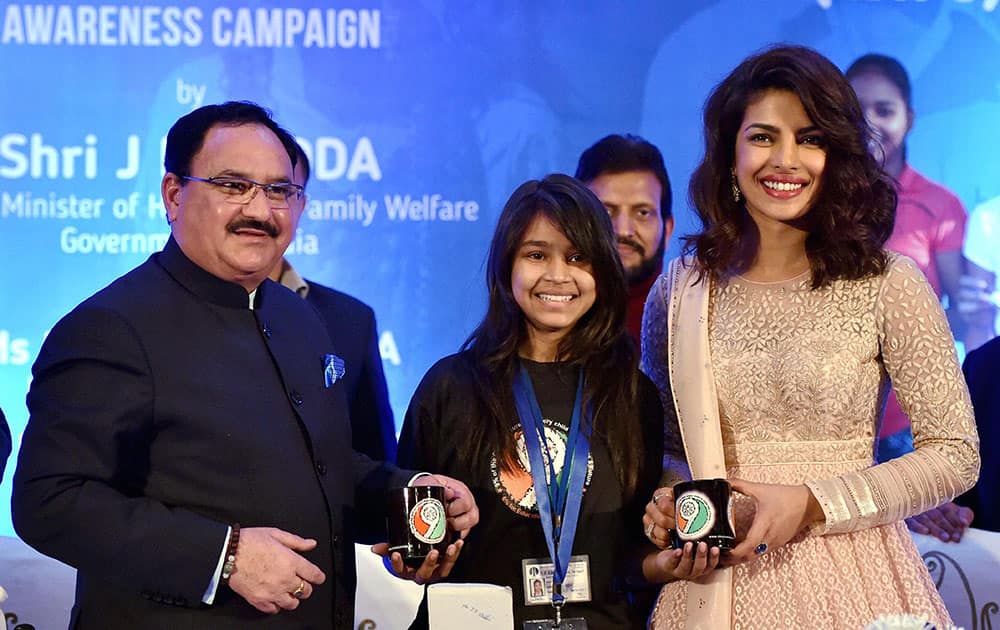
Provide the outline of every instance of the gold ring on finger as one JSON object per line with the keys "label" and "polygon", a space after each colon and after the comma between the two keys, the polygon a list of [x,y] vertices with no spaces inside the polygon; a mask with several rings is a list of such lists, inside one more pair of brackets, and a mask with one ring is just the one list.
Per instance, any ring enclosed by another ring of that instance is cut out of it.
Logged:
{"label": "gold ring on finger", "polygon": [[306,584],[305,580],[301,580],[298,586],[291,594],[294,598],[299,599],[303,597],[305,590]]}

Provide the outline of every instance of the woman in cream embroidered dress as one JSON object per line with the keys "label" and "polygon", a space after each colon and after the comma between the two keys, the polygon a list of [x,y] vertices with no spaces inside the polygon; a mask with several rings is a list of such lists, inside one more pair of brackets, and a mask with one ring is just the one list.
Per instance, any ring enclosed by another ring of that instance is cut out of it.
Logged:
{"label": "woman in cream embroidered dress", "polygon": [[[666,584],[651,618],[652,628],[862,628],[883,614],[926,614],[939,626],[951,621],[902,520],[951,499],[972,485],[979,469],[978,444],[970,403],[944,315],[932,290],[912,261],[881,249],[891,230],[896,198],[893,186],[866,149],[868,131],[854,93],[835,66],[815,51],[798,47],[777,47],[746,60],[712,92],[705,109],[706,156],[691,180],[690,194],[705,227],[687,241],[687,262],[675,261],[649,294],[643,327],[643,367],[655,383],[674,392],[663,404],[676,406],[681,435],[669,435],[664,486],[648,505],[642,526],[652,526],[651,540],[663,547],[674,519],[670,485],[686,477],[728,477],[736,491],[737,546],[706,580]],[[874,467],[874,443],[890,377],[913,424],[916,451]]]}

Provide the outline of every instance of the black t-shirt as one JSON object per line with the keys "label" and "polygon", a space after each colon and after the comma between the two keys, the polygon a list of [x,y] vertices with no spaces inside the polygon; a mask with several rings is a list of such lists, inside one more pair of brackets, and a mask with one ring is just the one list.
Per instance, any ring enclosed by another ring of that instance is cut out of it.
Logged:
{"label": "black t-shirt", "polygon": [[[522,559],[541,559],[551,562],[535,503],[530,473],[519,468],[512,474],[501,470],[494,454],[487,466],[464,467],[458,456],[458,445],[468,436],[467,425],[478,420],[469,369],[464,355],[451,355],[431,367],[419,386],[406,413],[398,451],[399,463],[407,467],[441,473],[460,479],[471,488],[480,511],[480,523],[472,530],[448,581],[501,584],[513,588],[514,615],[517,627],[525,620],[553,617],[550,605],[525,606]],[[643,611],[630,610],[626,593],[622,589],[625,566],[637,547],[649,545],[642,532],[641,516],[660,477],[663,448],[662,409],[654,385],[640,374],[640,415],[646,450],[643,461],[634,463],[639,469],[639,485],[635,497],[626,504],[604,442],[591,439],[590,463],[572,555],[588,555],[592,602],[566,604],[563,617],[586,617],[590,629],[644,627]],[[578,378],[576,368],[561,363],[538,363],[522,360],[528,370],[546,425],[546,439],[560,450],[570,423]],[[520,435],[518,418],[511,418],[510,430]],[[523,438],[518,440],[518,460],[524,462]],[[557,475],[563,458],[556,455]]]}

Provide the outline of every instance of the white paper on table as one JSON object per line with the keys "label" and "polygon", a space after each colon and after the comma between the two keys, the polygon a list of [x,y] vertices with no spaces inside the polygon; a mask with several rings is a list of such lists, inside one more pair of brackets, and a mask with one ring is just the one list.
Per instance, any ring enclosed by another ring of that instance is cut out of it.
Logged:
{"label": "white paper on table", "polygon": [[510,587],[487,584],[458,584],[443,583],[430,585],[427,590],[429,626],[435,630],[466,630],[473,629],[510,630],[514,629],[512,591]]}

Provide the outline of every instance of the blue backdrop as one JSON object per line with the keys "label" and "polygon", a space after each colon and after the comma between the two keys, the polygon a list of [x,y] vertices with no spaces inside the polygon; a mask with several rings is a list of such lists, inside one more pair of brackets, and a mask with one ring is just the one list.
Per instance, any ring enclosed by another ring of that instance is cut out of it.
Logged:
{"label": "blue backdrop", "polygon": [[[580,151],[607,132],[640,132],[662,149],[673,184],[678,235],[694,229],[685,186],[701,150],[700,108],[710,88],[747,53],[779,40],[814,46],[842,67],[871,50],[898,57],[911,71],[917,117],[907,154],[914,167],[957,192],[968,208],[1000,192],[995,143],[1000,134],[1000,19],[996,0],[734,0],[675,2],[458,2],[426,1],[248,2],[238,4],[201,1],[159,5],[0,3],[0,282],[0,401],[17,440],[28,418],[24,402],[32,363],[48,328],[77,303],[160,248],[168,235],[159,198],[163,136],[176,118],[201,104],[247,98],[265,105],[310,148],[314,169],[310,203],[289,256],[305,276],[356,295],[373,306],[378,316],[385,369],[398,424],[420,376],[436,359],[457,349],[484,309],[483,260],[495,219],[508,194],[522,181],[556,171],[573,172]],[[10,473],[0,488],[0,534],[9,534]],[[677,254],[676,237],[667,255]]]}

